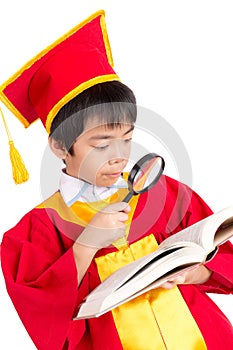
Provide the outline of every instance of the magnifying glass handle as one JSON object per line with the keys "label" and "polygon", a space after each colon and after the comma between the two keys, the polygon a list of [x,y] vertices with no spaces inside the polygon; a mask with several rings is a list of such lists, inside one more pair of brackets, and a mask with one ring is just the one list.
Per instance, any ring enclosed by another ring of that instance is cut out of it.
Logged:
{"label": "magnifying glass handle", "polygon": [[130,191],[122,201],[123,202],[124,202],[128,203],[132,197],[133,195],[132,191],[131,193]]}

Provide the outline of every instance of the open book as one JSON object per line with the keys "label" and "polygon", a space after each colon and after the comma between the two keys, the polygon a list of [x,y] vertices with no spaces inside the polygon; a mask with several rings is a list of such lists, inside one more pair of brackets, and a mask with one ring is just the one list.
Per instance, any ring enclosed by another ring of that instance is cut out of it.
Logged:
{"label": "open book", "polygon": [[166,239],[161,243],[156,251],[121,268],[115,272],[105,280],[87,296],[84,302],[80,306],[78,314],[74,319],[97,317],[126,302],[150,290],[159,286],[182,271],[192,268],[201,263],[207,262],[214,256],[218,246],[228,240],[233,236],[233,207],[228,207],[188,227]]}

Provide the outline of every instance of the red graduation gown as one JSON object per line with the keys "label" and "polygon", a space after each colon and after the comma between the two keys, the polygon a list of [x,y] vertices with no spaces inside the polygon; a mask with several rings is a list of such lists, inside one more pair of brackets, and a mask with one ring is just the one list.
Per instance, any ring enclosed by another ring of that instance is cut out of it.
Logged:
{"label": "red graduation gown", "polygon": [[[34,208],[22,218],[18,224],[4,235],[1,247],[1,262],[8,292],[20,317],[30,336],[39,350],[58,350],[62,349],[77,350],[103,350],[107,349],[116,350],[123,349],[115,326],[111,312],[95,319],[72,321],[72,317],[76,314],[78,305],[87,294],[100,283],[96,265],[93,260],[78,289],[77,282],[77,271],[72,252],[73,236],[67,232],[80,232],[84,227],[78,226],[61,217],[55,209]],[[162,176],[161,180],[147,193],[140,195],[131,225],[128,239],[131,243],[153,232],[158,243],[167,237],[211,214],[211,210],[196,193],[186,186],[166,176]],[[217,254],[207,265],[213,272],[212,276],[208,282],[202,285],[187,285],[179,286],[180,291],[200,329],[205,340],[208,350],[233,349],[233,330],[229,321],[226,317],[206,294],[205,292],[232,293],[233,287],[233,248],[230,241],[221,246]],[[98,251],[97,256],[107,254],[116,250],[113,246]]]}

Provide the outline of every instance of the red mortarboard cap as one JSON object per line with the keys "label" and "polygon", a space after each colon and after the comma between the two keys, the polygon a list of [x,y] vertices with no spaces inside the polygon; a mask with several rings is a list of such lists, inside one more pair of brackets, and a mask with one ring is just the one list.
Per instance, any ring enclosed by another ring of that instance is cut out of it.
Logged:
{"label": "red mortarboard cap", "polygon": [[[26,64],[0,87],[0,98],[22,123],[26,127],[39,118],[42,122],[49,134],[52,122],[59,110],[70,100],[86,89],[98,83],[116,80],[120,80],[113,69],[113,61],[105,23],[105,12],[100,10],[82,22],[40,53]],[[15,147],[1,110],[0,110],[7,133],[10,147],[10,156],[12,164],[13,178],[17,184],[27,181],[29,175],[25,167],[20,155]]]}
{"label": "red mortarboard cap", "polygon": [[69,101],[74,97],[86,89],[98,83],[120,79],[113,70],[113,62],[105,22],[105,13],[102,9],[91,16],[70,31],[61,38],[40,53],[25,65],[15,74],[0,87],[0,98],[24,125],[26,127],[39,118],[40,118],[48,133],[50,132],[51,123],[59,110]]}

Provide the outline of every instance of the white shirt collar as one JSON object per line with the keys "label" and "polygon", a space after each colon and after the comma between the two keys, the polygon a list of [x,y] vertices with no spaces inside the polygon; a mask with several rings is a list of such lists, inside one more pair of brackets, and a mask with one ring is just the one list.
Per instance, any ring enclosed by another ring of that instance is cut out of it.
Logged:
{"label": "white shirt collar", "polygon": [[70,206],[77,201],[84,202],[93,202],[105,199],[117,192],[119,188],[128,188],[127,182],[126,182],[121,176],[113,186],[107,187],[101,187],[94,185],[88,183],[84,181],[66,174],[63,170],[60,179],[60,191],[61,195],[67,206]]}

